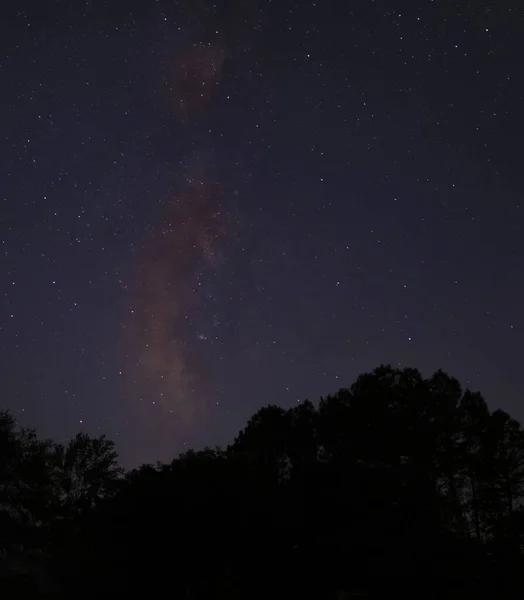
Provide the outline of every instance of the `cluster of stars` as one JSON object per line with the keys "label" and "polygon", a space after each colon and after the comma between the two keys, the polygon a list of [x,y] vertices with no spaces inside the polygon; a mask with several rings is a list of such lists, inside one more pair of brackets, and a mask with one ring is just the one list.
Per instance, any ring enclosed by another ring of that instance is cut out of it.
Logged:
{"label": "cluster of stars", "polygon": [[450,11],[443,2],[300,3],[285,1],[238,7],[242,18],[223,17],[215,4],[207,10],[159,1],[138,14],[133,6],[104,16],[90,2],[76,8],[72,22],[60,2],[48,7],[46,18],[24,4],[6,10],[1,28],[0,75],[11,83],[2,100],[2,225],[0,237],[0,327],[4,346],[0,367],[8,405],[45,433],[64,437],[77,425],[119,437],[123,455],[140,445],[173,454],[177,445],[223,439],[260,405],[320,397],[380,362],[411,365],[432,372],[439,366],[490,395],[499,394],[509,406],[523,392],[518,364],[524,247],[519,195],[523,185],[520,166],[522,80],[517,48],[524,23],[519,8],[473,4]]}

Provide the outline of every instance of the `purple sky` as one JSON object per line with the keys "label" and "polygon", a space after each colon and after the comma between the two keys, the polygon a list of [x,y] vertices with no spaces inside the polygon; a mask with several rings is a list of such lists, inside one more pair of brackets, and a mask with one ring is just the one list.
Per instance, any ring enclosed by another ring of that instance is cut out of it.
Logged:
{"label": "purple sky", "polygon": [[524,267],[522,139],[524,135],[522,63],[523,9],[513,2],[477,3],[384,0],[344,2],[229,1],[214,9],[210,2],[138,2],[32,3],[24,0],[6,9],[0,27],[0,185],[0,375],[4,408],[10,409],[20,422],[62,442],[80,430],[114,438],[124,464],[170,459],[185,448],[229,442],[251,414],[268,402],[287,406],[350,386],[358,374],[382,363],[416,367],[428,376],[440,367],[519,419],[524,419],[522,366]]}

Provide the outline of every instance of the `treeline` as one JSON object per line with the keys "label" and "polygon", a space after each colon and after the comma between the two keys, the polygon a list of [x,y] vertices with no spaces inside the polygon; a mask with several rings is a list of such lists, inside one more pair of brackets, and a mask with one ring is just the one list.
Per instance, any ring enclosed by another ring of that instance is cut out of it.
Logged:
{"label": "treeline", "polygon": [[462,390],[458,381],[440,371],[425,380],[417,370],[382,366],[358,377],[352,386],[320,400],[317,407],[307,400],[288,410],[270,404],[256,413],[229,447],[186,452],[168,464],[147,465],[123,474],[110,440],[79,435],[66,447],[38,438],[32,430],[19,430],[7,412],[0,415],[0,550],[2,554],[2,581],[0,589],[36,597],[80,597],[143,594],[185,599],[298,598],[390,597],[461,598],[513,597],[520,592],[524,547],[524,435],[519,423],[502,410],[489,411],[481,394]]}

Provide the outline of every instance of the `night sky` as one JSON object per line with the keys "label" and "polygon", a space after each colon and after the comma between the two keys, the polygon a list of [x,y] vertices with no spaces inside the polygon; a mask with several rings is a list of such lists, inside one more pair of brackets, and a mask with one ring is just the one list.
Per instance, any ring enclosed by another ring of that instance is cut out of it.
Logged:
{"label": "night sky", "polygon": [[287,407],[349,386],[358,374],[382,363],[419,368],[426,377],[440,367],[519,419],[524,419],[523,339],[524,257],[524,153],[523,8],[519,1],[386,0],[317,1],[253,0],[164,2],[20,0],[3,7],[0,29],[0,404],[41,434],[63,442],[80,430],[114,439],[124,465],[170,459],[186,448],[228,443],[256,410],[269,402]]}

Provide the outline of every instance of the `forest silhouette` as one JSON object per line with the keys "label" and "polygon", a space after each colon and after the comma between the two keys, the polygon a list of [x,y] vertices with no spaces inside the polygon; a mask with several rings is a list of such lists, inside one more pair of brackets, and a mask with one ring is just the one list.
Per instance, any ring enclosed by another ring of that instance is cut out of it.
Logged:
{"label": "forest silhouette", "polygon": [[295,598],[471,598],[512,597],[519,592],[523,560],[524,522],[524,435],[519,423],[503,410],[490,411],[480,393],[462,390],[458,381],[441,371],[426,379],[415,369],[397,369],[384,365],[358,377],[352,386],[313,403],[306,400],[287,410],[273,404],[260,409],[228,447],[185,452],[168,464],[145,465],[124,473],[111,440],[79,434],[66,446],[38,438],[33,430],[19,428],[8,411],[0,413],[0,593],[3,598],[89,598],[147,594],[178,599]]}

